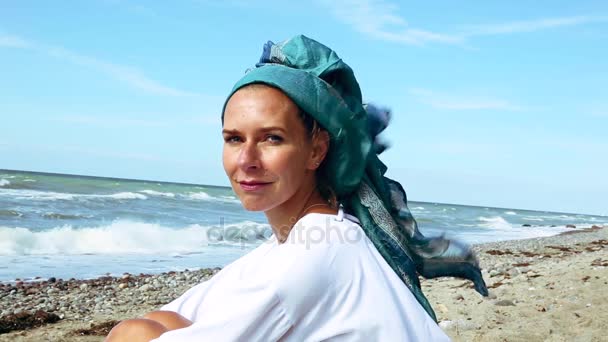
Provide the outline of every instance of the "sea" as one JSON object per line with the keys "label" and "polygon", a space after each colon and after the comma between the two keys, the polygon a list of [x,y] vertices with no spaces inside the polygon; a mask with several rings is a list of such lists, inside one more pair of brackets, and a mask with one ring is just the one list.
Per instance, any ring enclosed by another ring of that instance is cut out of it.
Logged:
{"label": "sea", "polygon": [[[0,282],[38,281],[53,277],[66,279],[75,278],[86,279],[104,275],[147,274],[225,266],[268,240],[273,235],[263,213],[245,211],[231,188],[214,186],[16,171],[0,170]],[[555,235],[567,231],[608,224],[608,217],[589,215],[410,201],[409,206],[423,234],[431,236],[443,234],[470,244]]]}

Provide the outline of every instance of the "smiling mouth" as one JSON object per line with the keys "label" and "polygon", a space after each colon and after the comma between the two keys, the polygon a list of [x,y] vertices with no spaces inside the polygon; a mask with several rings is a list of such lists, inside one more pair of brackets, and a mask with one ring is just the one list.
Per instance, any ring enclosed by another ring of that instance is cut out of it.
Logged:
{"label": "smiling mouth", "polygon": [[239,184],[244,191],[254,191],[259,190],[267,186],[272,183],[258,182],[239,182]]}

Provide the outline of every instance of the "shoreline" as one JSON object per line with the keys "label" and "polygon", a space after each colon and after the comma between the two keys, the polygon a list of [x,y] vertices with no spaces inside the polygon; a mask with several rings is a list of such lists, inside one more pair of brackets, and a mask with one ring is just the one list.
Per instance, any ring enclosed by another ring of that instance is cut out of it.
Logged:
{"label": "shoreline", "polygon": [[[600,341],[608,321],[608,312],[604,309],[608,303],[602,292],[608,282],[608,227],[595,226],[548,237],[494,242],[473,246],[479,259],[483,275],[490,291],[490,297],[483,298],[473,290],[470,282],[453,278],[421,279],[423,290],[435,310],[441,327],[455,341],[516,340],[539,341],[549,339],[557,341],[579,340],[588,341]],[[106,276],[92,279],[78,279],[63,281],[56,279],[15,284],[0,283],[0,341],[58,340],[67,341],[101,341],[105,332],[118,320],[140,316],[172,300],[192,286],[213,276],[220,268],[146,275],[127,274],[117,277]],[[46,324],[39,327],[2,333],[11,322],[26,320],[26,315],[42,309],[49,317],[29,317],[34,325],[57,316],[59,322]]]}
{"label": "shoreline", "polygon": [[[72,275],[66,276],[62,278],[60,274],[58,275],[54,275],[49,278],[34,274],[34,275],[18,277],[11,280],[3,279],[5,280],[0,279],[0,287],[2,286],[20,284],[30,284],[43,283],[51,278],[58,280],[61,278],[62,281],[77,281],[92,280],[107,277],[120,277],[125,274],[105,272],[85,278]],[[523,241],[528,240],[550,238],[556,236],[581,233],[595,230],[602,227],[602,225],[588,224],[568,224],[559,227],[565,227],[572,230],[570,230],[559,232],[554,232],[554,235],[517,239],[510,239],[487,242],[473,243],[468,245],[474,248],[478,246],[484,246],[494,244],[508,243],[510,241]],[[184,271],[190,270],[191,271],[220,268],[222,266],[210,266],[206,267],[189,267],[184,269]],[[169,272],[184,272],[182,271],[167,271],[169,270],[150,273],[139,273],[140,276],[147,275],[158,275],[165,274]],[[533,228],[538,227],[557,227],[559,226],[550,226],[525,224],[521,227],[529,227]],[[129,274],[134,275],[139,272],[129,273]],[[453,237],[448,234],[449,239]],[[608,223],[606,223],[606,227],[608,227]],[[77,257],[79,255],[73,255]],[[0,314],[2,311],[0,308]]]}
{"label": "shoreline", "polygon": [[[473,248],[486,245],[506,243],[510,241],[522,241],[535,239],[548,238],[555,236],[559,236],[563,234],[576,234],[590,230],[592,231],[603,225],[589,224],[567,224],[560,226],[553,225],[549,226],[525,224],[521,226],[533,228],[538,227],[544,228],[548,227],[567,228],[572,230],[556,232],[552,235],[546,236],[533,237],[518,239],[511,239],[467,244]],[[4,278],[4,280],[0,279],[0,286],[20,284],[28,284],[43,283],[49,279],[39,275],[33,274],[33,275],[17,277],[11,280]],[[106,272],[84,278],[72,274],[62,277],[61,274],[51,276],[50,278],[61,279],[63,281],[76,281],[91,280],[106,277],[120,277],[125,274],[117,273]],[[151,275],[157,275],[164,274],[168,272],[182,272],[184,271],[164,270],[166,271],[158,270],[160,271],[149,273],[139,273],[139,271],[128,274]],[[223,266],[213,266],[203,267],[190,267],[182,269],[186,271],[220,268]],[[458,240],[458,238],[449,234],[447,238],[454,238]],[[608,222],[604,225],[608,228]],[[3,311],[0,308],[0,313]]]}

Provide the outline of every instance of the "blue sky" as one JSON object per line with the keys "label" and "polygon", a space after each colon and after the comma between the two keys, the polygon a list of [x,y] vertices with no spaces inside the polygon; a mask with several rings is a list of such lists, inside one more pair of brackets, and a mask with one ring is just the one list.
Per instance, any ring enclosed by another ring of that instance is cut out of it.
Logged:
{"label": "blue sky", "polygon": [[225,0],[139,1],[134,0],[44,1],[1,1],[0,11],[0,168],[223,185],[229,185],[221,165],[221,130],[219,116],[224,97],[246,69],[256,63],[265,40],[281,41],[301,32],[332,47],[355,70],[366,100],[393,108],[394,120],[383,136],[394,146],[381,157],[389,166],[388,176],[401,181],[411,200],[608,215],[608,4],[604,1],[421,2],[359,0],[341,1],[314,0],[310,2]]}

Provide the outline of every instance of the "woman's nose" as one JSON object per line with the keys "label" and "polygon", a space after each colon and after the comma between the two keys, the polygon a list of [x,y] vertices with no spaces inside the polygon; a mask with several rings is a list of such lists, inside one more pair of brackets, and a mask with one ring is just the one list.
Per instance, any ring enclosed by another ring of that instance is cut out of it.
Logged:
{"label": "woman's nose", "polygon": [[257,147],[255,143],[247,143],[243,144],[239,155],[238,162],[239,167],[243,170],[247,171],[261,168],[260,155]]}

